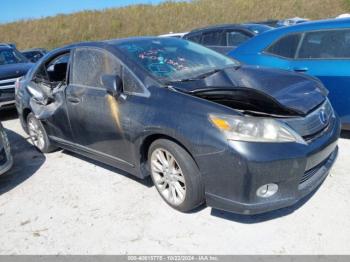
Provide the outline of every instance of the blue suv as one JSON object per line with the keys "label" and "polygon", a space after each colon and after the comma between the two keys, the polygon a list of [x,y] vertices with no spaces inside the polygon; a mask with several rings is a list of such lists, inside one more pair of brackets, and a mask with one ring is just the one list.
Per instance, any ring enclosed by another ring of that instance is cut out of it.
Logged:
{"label": "blue suv", "polygon": [[314,76],[320,79],[329,91],[329,98],[335,110],[341,118],[343,129],[350,130],[350,19],[336,19],[331,20],[324,20],[312,22],[308,22],[293,26],[281,28],[269,31],[255,37],[244,43],[228,54],[246,64],[265,66],[278,68],[300,72]]}

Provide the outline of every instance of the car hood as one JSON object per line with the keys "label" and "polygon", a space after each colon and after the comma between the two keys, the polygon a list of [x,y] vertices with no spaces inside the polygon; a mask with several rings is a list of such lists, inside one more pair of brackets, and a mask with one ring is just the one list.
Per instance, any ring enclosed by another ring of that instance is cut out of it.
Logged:
{"label": "car hood", "polygon": [[25,75],[27,72],[34,64],[30,63],[16,63],[18,64],[14,64],[0,65],[0,80],[12,78],[16,78]]}
{"label": "car hood", "polygon": [[268,97],[276,103],[301,115],[305,115],[323,102],[328,94],[328,92],[323,86],[321,82],[316,79],[299,73],[295,73],[283,70],[242,65],[240,68],[228,68],[213,74],[201,80],[175,83],[174,88],[180,91],[188,93],[195,93],[212,92],[226,90],[238,90],[249,93],[250,98],[256,94],[256,96],[261,95]]}

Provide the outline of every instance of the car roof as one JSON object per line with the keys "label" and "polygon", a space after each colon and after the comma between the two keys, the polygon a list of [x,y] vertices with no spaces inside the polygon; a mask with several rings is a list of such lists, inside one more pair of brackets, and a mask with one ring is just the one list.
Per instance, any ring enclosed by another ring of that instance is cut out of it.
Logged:
{"label": "car roof", "polygon": [[26,49],[21,51],[22,53],[27,52],[38,51],[42,52],[40,51],[46,51],[46,49],[44,48],[32,48],[30,49]]}
{"label": "car roof", "polygon": [[350,28],[350,18],[343,18],[341,19],[331,19],[314,21],[306,22],[299,24],[290,26],[282,27],[267,31],[263,34],[258,35],[237,47],[232,53],[247,52],[257,52],[262,50],[282,36],[288,34],[288,33],[309,31],[327,29],[333,29]]}
{"label": "car roof", "polygon": [[262,24],[246,23],[244,24],[220,24],[204,27],[195,29],[189,32],[189,34],[196,33],[209,30],[216,29],[220,29],[224,30],[225,29],[236,28],[249,29],[249,27],[255,25],[259,26]]}
{"label": "car roof", "polygon": [[0,49],[13,49],[13,47],[11,45],[7,44],[0,43]]}
{"label": "car roof", "polygon": [[[110,48],[115,49],[116,47],[115,46],[119,44],[128,43],[132,42],[148,40],[151,41],[153,40],[158,41],[163,38],[156,36],[145,36],[141,37],[131,37],[125,38],[115,39],[96,41],[88,41],[75,43],[71,44],[61,47],[55,49],[49,52],[50,57],[52,53],[57,53],[55,54],[61,53],[67,51],[70,49],[78,47],[93,47],[106,48]],[[179,38],[165,37],[163,39],[169,38],[170,39],[177,39]]]}

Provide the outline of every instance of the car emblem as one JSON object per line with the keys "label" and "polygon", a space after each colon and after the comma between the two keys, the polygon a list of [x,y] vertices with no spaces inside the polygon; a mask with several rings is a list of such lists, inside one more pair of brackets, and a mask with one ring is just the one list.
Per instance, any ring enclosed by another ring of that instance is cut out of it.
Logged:
{"label": "car emblem", "polygon": [[323,110],[322,109],[319,113],[319,118],[322,124],[326,124],[327,122],[327,116],[325,111]]}

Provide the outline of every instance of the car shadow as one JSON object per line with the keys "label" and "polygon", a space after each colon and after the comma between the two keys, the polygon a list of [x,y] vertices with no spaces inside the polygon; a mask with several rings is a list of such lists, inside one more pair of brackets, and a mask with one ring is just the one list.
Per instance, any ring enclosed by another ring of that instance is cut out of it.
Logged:
{"label": "car shadow", "polygon": [[149,188],[153,187],[153,183],[150,177],[148,176],[147,178],[143,179],[137,177],[122,170],[108,165],[93,159],[84,156],[67,150],[63,150],[62,153],[66,154],[73,157],[78,158],[89,163],[100,167],[108,170],[117,174],[117,175],[121,175],[133,180]]}
{"label": "car shadow", "polygon": [[22,183],[34,174],[42,165],[46,160],[45,156],[41,153],[31,144],[28,141],[29,138],[24,137],[10,130],[5,128],[6,133],[10,142],[12,157],[13,155],[13,165],[11,169],[7,172],[0,176],[0,195],[9,191],[17,186]]}
{"label": "car shadow", "polygon": [[350,131],[343,130],[341,133],[340,137],[342,138],[349,139],[350,139]]}
{"label": "car shadow", "polygon": [[17,110],[14,108],[2,108],[0,111],[0,121],[4,121],[16,119],[18,118]]}

